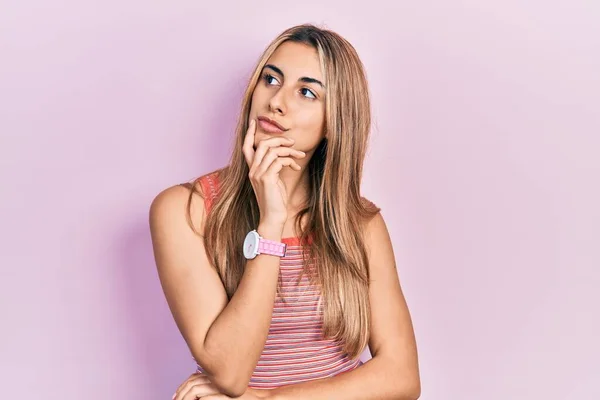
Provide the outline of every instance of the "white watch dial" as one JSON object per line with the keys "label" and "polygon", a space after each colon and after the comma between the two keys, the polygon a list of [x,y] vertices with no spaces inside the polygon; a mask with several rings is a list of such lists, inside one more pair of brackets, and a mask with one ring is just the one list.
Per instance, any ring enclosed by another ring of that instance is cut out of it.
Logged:
{"label": "white watch dial", "polygon": [[250,231],[246,236],[243,246],[243,253],[246,259],[251,259],[255,258],[258,254],[259,234],[255,231]]}

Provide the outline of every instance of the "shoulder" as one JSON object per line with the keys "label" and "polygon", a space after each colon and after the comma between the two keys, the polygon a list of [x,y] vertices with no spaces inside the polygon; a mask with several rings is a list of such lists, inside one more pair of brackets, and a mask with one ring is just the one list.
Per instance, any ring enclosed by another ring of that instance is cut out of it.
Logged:
{"label": "shoulder", "polygon": [[360,199],[363,210],[364,216],[363,223],[365,227],[365,231],[369,231],[371,229],[381,229],[381,225],[383,222],[383,218],[381,214],[381,208],[377,206],[374,202],[370,200],[365,197],[361,196]]}
{"label": "shoulder", "polygon": [[387,239],[388,233],[387,226],[383,216],[381,212],[377,212],[370,220],[366,222],[365,231],[367,239],[370,243],[375,243],[379,239]]}
{"label": "shoulder", "polygon": [[210,174],[206,174],[191,181],[174,185],[164,189],[155,196],[150,205],[149,213],[150,225],[151,229],[159,229],[180,226],[184,223],[197,231],[201,231],[204,219],[205,211],[205,204],[207,196],[207,180]]}
{"label": "shoulder", "polygon": [[218,186],[219,176],[222,168],[205,174],[187,182],[174,185],[163,190],[154,197],[150,209],[151,213],[160,213],[169,212],[174,209],[179,209],[182,205],[190,203],[193,206],[204,206],[205,201],[210,201],[213,194],[215,194]]}
{"label": "shoulder", "polygon": [[[150,206],[149,213],[150,230],[165,229],[171,229],[177,227],[183,227],[185,223],[191,223],[195,230],[199,230],[203,224],[204,214],[204,200],[199,188],[199,184],[196,180],[194,183],[187,183],[174,185],[163,190],[155,196]],[[189,207],[189,219],[187,212]]]}
{"label": "shoulder", "polygon": [[374,202],[364,197],[360,197],[367,212],[367,218],[364,224],[364,231],[363,229],[365,243],[371,257],[372,256],[379,253],[389,253],[392,247],[390,237],[385,220],[381,212],[381,208],[377,206]]}
{"label": "shoulder", "polygon": [[[192,202],[198,202],[202,203],[205,199],[200,186],[200,182],[194,181],[185,183],[177,184],[167,188],[158,193],[151,202],[150,209],[151,214],[170,212],[187,204],[192,195]],[[197,196],[193,196],[193,194],[197,194]]]}
{"label": "shoulder", "polygon": [[167,224],[171,225],[185,222],[198,232],[202,231],[205,214],[207,209],[215,197],[218,189],[219,176],[223,169],[212,171],[190,181],[174,185],[163,190],[155,196],[150,206],[149,215],[151,228]]}

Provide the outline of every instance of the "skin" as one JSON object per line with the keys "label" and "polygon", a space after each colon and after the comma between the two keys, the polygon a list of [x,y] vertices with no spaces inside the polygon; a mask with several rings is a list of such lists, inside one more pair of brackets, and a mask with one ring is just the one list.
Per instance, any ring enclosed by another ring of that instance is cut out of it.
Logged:
{"label": "skin", "polygon": [[301,159],[296,158],[295,162],[300,166],[300,170],[285,166],[278,174],[285,186],[287,194],[288,220],[284,228],[283,237],[294,236],[292,218],[305,200],[307,196],[308,175],[305,167],[308,163],[322,139],[326,136],[324,132],[325,114],[325,89],[319,83],[303,81],[303,77],[325,83],[321,69],[317,52],[314,48],[300,43],[286,42],[281,44],[269,59],[253,92],[249,121],[256,120],[258,116],[265,116],[276,121],[287,130],[280,135],[266,132],[257,124],[253,142],[256,149],[261,141],[275,137],[291,138],[295,141],[291,148],[305,152],[306,156]]}
{"label": "skin", "polygon": [[[329,378],[285,386],[272,390],[255,390],[250,388],[239,398],[248,400],[261,398],[282,399],[330,399],[334,398],[355,399],[417,399],[420,394],[420,383],[415,336],[409,311],[399,282],[391,240],[382,215],[378,213],[365,228],[371,278],[369,297],[372,313],[369,346],[373,358],[355,370]],[[255,120],[259,116],[266,116],[276,121],[287,129],[283,134],[273,134],[263,131],[256,123],[251,125],[246,135],[245,144],[252,143],[256,152],[251,158],[259,158],[253,168],[267,168],[269,163],[264,160],[266,148],[280,148],[279,157],[291,158],[277,173],[286,188],[288,219],[285,223],[282,236],[289,237],[294,235],[292,222],[294,213],[306,198],[308,177],[305,168],[321,140],[326,136],[324,132],[325,102],[325,91],[318,83],[301,81],[304,76],[324,82],[316,50],[303,44],[286,42],[277,49],[267,63],[275,68],[266,67],[263,71],[263,77],[257,85],[253,94],[249,120]],[[176,400],[192,400],[198,398],[209,400],[221,400],[233,398],[218,392],[207,377],[193,373],[176,391]],[[293,148],[307,154],[301,157],[282,148]],[[285,144],[281,137],[295,139],[293,144]],[[172,197],[181,196],[182,202],[187,195],[173,193]],[[248,160],[250,165],[255,160]]]}

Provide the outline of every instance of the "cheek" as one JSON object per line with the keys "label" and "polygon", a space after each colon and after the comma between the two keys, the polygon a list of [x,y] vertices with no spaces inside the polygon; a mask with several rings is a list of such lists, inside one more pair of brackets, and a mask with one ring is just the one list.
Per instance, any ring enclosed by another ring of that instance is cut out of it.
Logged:
{"label": "cheek", "polygon": [[254,116],[255,117],[256,116],[256,112],[260,107],[260,101],[261,95],[260,96],[260,91],[257,87],[257,89],[255,89],[251,97],[250,113],[250,117]]}
{"label": "cheek", "polygon": [[321,132],[324,125],[324,115],[323,111],[315,107],[314,109],[310,109],[304,110],[298,115],[298,120],[299,124],[306,133],[317,134]]}
{"label": "cheek", "polygon": [[269,94],[267,88],[261,86],[261,85],[260,81],[255,88],[252,95],[252,102],[253,108],[255,104],[258,106],[262,105],[268,96]]}
{"label": "cheek", "polygon": [[313,110],[310,112],[301,113],[298,117],[296,127],[298,128],[294,138],[296,141],[295,148],[304,151],[309,151],[315,148],[321,141],[324,136],[323,130],[325,125],[324,120],[324,113],[317,110]]}
{"label": "cheek", "polygon": [[250,112],[250,116],[252,116],[256,108],[257,98],[256,90],[251,97]]}

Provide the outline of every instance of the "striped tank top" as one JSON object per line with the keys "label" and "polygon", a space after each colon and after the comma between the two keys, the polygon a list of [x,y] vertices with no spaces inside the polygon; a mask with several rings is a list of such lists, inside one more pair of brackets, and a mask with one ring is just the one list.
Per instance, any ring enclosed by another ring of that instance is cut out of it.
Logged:
{"label": "striped tank top", "polygon": [[[323,313],[321,307],[318,307],[320,296],[319,288],[311,284],[306,274],[297,282],[303,267],[302,248],[299,237],[282,238],[287,247],[286,253],[280,262],[280,292],[275,301],[268,336],[263,350],[248,386],[255,389],[270,389],[280,386],[334,376],[354,369],[363,364],[359,358],[352,360],[343,352],[341,343],[323,337]],[[217,171],[199,178],[204,194],[207,212],[218,194],[218,180]],[[197,363],[197,372],[203,373],[202,367]]]}

